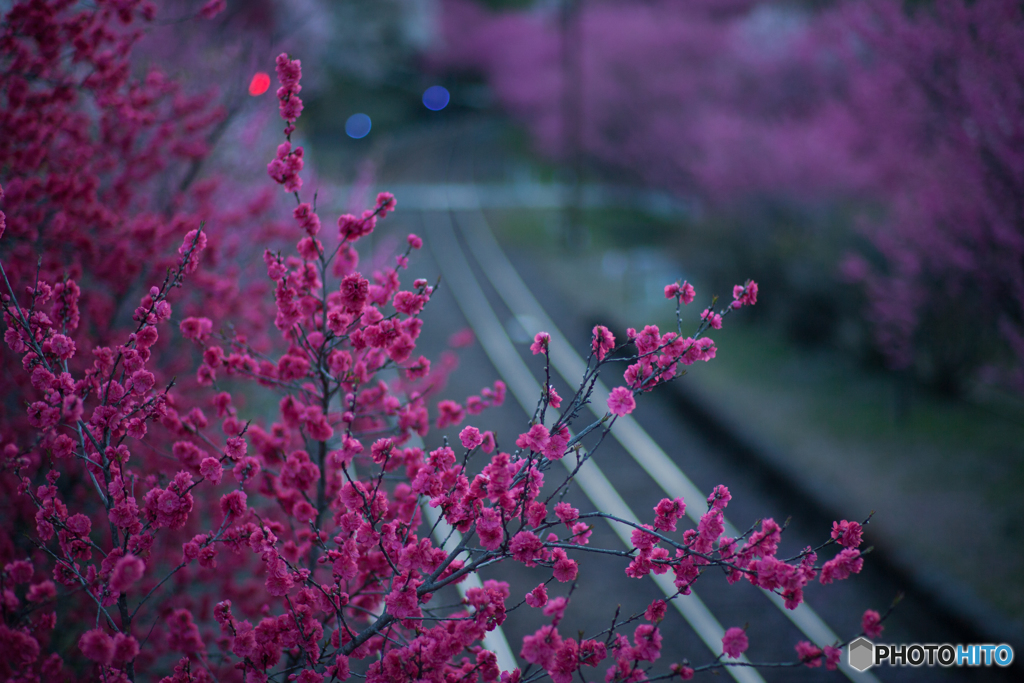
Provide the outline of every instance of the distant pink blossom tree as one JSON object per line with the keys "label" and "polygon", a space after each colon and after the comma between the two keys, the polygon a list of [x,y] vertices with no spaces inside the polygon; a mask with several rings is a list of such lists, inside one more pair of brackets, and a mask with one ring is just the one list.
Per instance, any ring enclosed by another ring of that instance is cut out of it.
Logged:
{"label": "distant pink blossom tree", "polygon": [[578,4],[573,49],[579,51],[577,74],[566,74],[558,57],[564,35],[555,16],[532,11],[491,14],[469,0],[445,1],[445,43],[434,59],[441,66],[482,71],[502,104],[531,129],[540,150],[556,156],[567,154],[562,91],[574,77],[581,100],[578,143],[589,160],[651,184],[701,198],[712,207],[732,207],[750,197],[777,196],[817,203],[853,200],[868,209],[860,225],[873,250],[844,263],[846,277],[863,282],[879,347],[895,367],[912,367],[935,384],[958,390],[984,365],[1013,369],[1012,381],[1024,390],[1024,176],[1021,172],[1024,156],[1024,17],[1015,0],[940,0],[907,6],[894,0],[832,3],[817,11],[752,0],[724,2],[607,2]]}
{"label": "distant pink blossom tree", "polygon": [[845,265],[847,275],[864,283],[881,347],[897,367],[918,366],[935,384],[956,390],[969,380],[980,365],[990,364],[992,370],[1012,367],[1011,384],[1024,391],[1024,9],[1013,0],[940,0],[908,12],[894,2],[857,3],[828,18],[821,35],[846,49],[821,52],[841,57],[846,65],[833,98],[843,109],[847,153],[871,169],[870,194],[883,200],[887,210],[883,220],[864,222],[864,231],[882,259],[851,258]]}

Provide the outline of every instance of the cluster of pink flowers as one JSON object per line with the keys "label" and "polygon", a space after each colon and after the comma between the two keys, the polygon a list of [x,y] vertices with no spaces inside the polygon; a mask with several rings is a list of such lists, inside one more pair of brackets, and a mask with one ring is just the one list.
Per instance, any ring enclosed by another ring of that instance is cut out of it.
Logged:
{"label": "cluster of pink flowers", "polygon": [[[383,192],[361,218],[340,216],[338,234],[324,234],[314,208],[301,198],[302,153],[285,141],[267,170],[297,200],[290,231],[295,253],[264,252],[263,261],[273,300],[246,299],[258,323],[232,327],[234,308],[212,305],[200,310],[177,293],[185,285],[213,283],[221,246],[197,220],[172,220],[178,238],[153,261],[170,267],[122,294],[136,305],[131,317],[86,304],[95,275],[82,264],[72,278],[48,269],[15,289],[13,258],[26,248],[18,240],[0,261],[4,341],[24,369],[24,427],[3,431],[0,466],[6,515],[28,533],[20,538],[0,529],[0,573],[4,610],[0,631],[0,676],[38,682],[64,676],[124,682],[151,671],[166,683],[223,680],[263,683],[285,677],[305,683],[362,676],[372,682],[457,679],[522,681],[523,670],[503,671],[479,642],[508,618],[509,586],[486,580],[454,607],[439,607],[433,596],[495,561],[514,561],[548,577],[524,599],[550,621],[523,640],[520,656],[561,683],[609,659],[606,680],[638,680],[661,653],[665,600],[616,625],[606,638],[568,638],[557,631],[570,604],[568,595],[548,595],[546,584],[569,587],[582,571],[578,558],[591,539],[590,518],[608,516],[551,500],[573,480],[548,481],[553,460],[589,457],[578,447],[584,431],[613,428],[611,415],[575,432],[573,422],[594,384],[585,380],[554,420],[545,420],[547,408],[558,411],[564,400],[547,385],[534,418],[509,453],[498,450],[494,433],[463,422],[504,401],[506,386],[498,380],[461,403],[434,398],[451,366],[414,354],[433,289],[425,280],[401,281],[411,254],[424,243],[412,234],[393,265],[363,276],[354,244],[396,208],[395,197]],[[861,526],[838,521],[832,537],[844,550],[819,568],[810,548],[789,561],[776,558],[782,529],[769,518],[743,538],[723,538],[723,511],[732,496],[723,485],[713,491],[700,524],[673,537],[687,507],[682,498],[660,500],[651,525],[634,526],[627,577],[673,572],[681,596],[708,566],[724,567],[733,583],[743,578],[800,604],[803,588],[820,570],[823,584],[860,570]],[[608,328],[595,327],[589,379],[612,363],[625,363],[625,385],[613,389],[607,406],[614,417],[634,411],[637,395],[677,376],[676,366],[714,358],[714,342],[700,335],[715,319],[705,315],[693,339],[647,326],[618,348]],[[280,109],[289,136],[301,111],[299,62],[283,54],[277,59]],[[431,538],[423,507],[429,506],[464,537],[458,551],[448,552]],[[54,1],[41,16],[38,2],[18,3],[9,18],[21,30],[33,21],[54,21],[69,5]],[[268,390],[280,394],[274,419],[260,422],[245,400]],[[23,239],[31,206],[15,202],[6,241]],[[458,442],[426,450],[419,440],[432,430],[459,427]],[[746,635],[731,628],[722,648],[733,657],[747,648]],[[103,26],[123,17],[102,5],[90,16]],[[21,181],[17,197],[43,201],[42,189]],[[174,381],[180,355],[196,369],[195,377]],[[754,304],[757,286],[748,281],[735,300]],[[537,335],[533,350],[546,358],[551,336]],[[864,631],[876,632],[882,619],[865,614]],[[820,659],[800,644],[797,653],[809,666]],[[684,303],[695,295],[685,284],[674,294]],[[696,670],[685,663],[672,669],[686,679]],[[112,324],[120,316],[133,322],[125,331]],[[215,15],[221,4],[208,3],[202,12]],[[641,616],[629,639],[622,631]]]}
{"label": "cluster of pink flowers", "polygon": [[[803,601],[803,588],[818,575],[817,554],[809,547],[792,559],[784,560],[777,557],[782,528],[771,518],[762,520],[758,531],[751,530],[745,537],[731,538],[723,536],[724,525],[723,512],[732,496],[727,488],[719,485],[708,499],[708,509],[695,528],[682,532],[681,541],[674,541],[663,534],[676,529],[676,522],[685,513],[685,502],[681,499],[663,499],[655,508],[656,517],[653,525],[634,529],[633,540],[637,553],[627,569],[628,576],[639,578],[650,573],[662,574],[671,569],[675,575],[675,583],[681,594],[688,594],[691,585],[703,568],[718,561],[724,564],[729,583],[734,583],[744,578],[754,585],[779,593],[785,599],[787,608],[793,609]],[[863,561],[855,548],[846,548],[821,567],[821,583],[826,584],[860,571]]]}
{"label": "cluster of pink flowers", "polygon": [[[701,335],[708,328],[721,329],[723,316],[727,315],[730,309],[716,313],[709,308],[702,313],[702,323],[695,337],[683,337],[681,331],[662,334],[657,325],[647,325],[639,332],[631,327],[627,331],[627,340],[635,346],[637,351],[624,373],[625,386],[613,388],[607,402],[609,412],[616,416],[628,415],[636,406],[634,394],[650,391],[656,386],[679,376],[680,366],[691,365],[697,361],[709,361],[716,356],[717,350],[712,339]],[[602,325],[593,330],[592,348],[597,357],[599,365],[605,361],[605,357],[615,344],[614,336]],[[693,300],[694,294],[692,286],[684,282],[685,289],[676,284],[666,286],[666,297],[685,303]],[[748,288],[756,298],[756,283],[750,281],[746,287],[736,286],[744,291],[745,302],[754,302],[745,292]]]}
{"label": "cluster of pink flowers", "polygon": [[297,96],[301,89],[301,62],[297,60],[291,60],[284,54],[280,54],[276,61],[276,71],[280,86],[277,91],[280,115],[288,124],[285,130],[285,134],[288,138],[294,130],[294,124],[301,114],[303,107],[302,100]]}

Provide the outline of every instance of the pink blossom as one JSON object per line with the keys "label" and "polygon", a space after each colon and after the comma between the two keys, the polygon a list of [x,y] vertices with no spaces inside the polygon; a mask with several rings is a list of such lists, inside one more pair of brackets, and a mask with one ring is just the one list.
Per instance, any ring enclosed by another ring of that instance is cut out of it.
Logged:
{"label": "pink blossom", "polygon": [[728,656],[735,659],[740,657],[742,653],[748,649],[749,643],[744,629],[736,627],[731,627],[725,633],[722,640],[723,646],[723,652]]}
{"label": "pink blossom", "polygon": [[636,334],[633,340],[640,354],[645,354],[651,353],[657,349],[661,342],[661,336],[659,328],[655,325],[647,325],[640,332]]}
{"label": "pink blossom", "polygon": [[540,501],[534,500],[527,505],[526,520],[529,525],[533,527],[538,527],[544,524],[547,514],[546,505]]}
{"label": "pink blossom", "polygon": [[501,380],[494,380],[493,389],[489,392],[485,389],[482,393],[489,398],[491,406],[496,407],[503,405],[507,389],[506,384]]}
{"label": "pink blossom", "polygon": [[698,360],[709,361],[716,356],[717,350],[712,339],[707,337],[703,337],[695,341],[695,347]]}
{"label": "pink blossom", "polygon": [[545,456],[552,460],[556,460],[560,459],[565,455],[566,449],[570,440],[570,434],[567,427],[563,425],[550,433],[548,439],[544,445],[542,451]]}
{"label": "pink blossom", "polygon": [[391,455],[394,448],[394,442],[389,438],[382,438],[376,440],[371,447],[371,460],[378,465],[384,465]]}
{"label": "pink blossom", "polygon": [[654,384],[650,379],[653,373],[651,362],[642,360],[629,366],[624,373],[624,378],[628,386],[634,389],[648,391],[653,388]]}
{"label": "pink blossom", "polygon": [[320,220],[308,202],[302,202],[293,211],[293,216],[299,224],[301,229],[305,231],[309,237],[313,237],[319,232],[321,225]]}
{"label": "pink blossom", "polygon": [[465,411],[463,407],[455,401],[449,400],[442,400],[437,405],[438,411],[437,428],[442,429],[451,425],[458,425],[465,418]]}
{"label": "pink blossom", "polygon": [[553,567],[553,574],[556,580],[564,583],[576,579],[578,572],[578,566],[576,561],[569,559],[564,549],[560,548],[556,548],[551,552],[555,561]]}
{"label": "pink blossom", "polygon": [[166,622],[169,634],[168,644],[173,651],[188,653],[199,652],[204,646],[197,626],[194,622],[192,614],[186,609],[176,609],[166,618]]}
{"label": "pink blossom", "polygon": [[617,387],[611,390],[607,401],[608,409],[613,415],[620,416],[624,416],[629,414],[636,408],[636,403],[631,390],[626,387]]}
{"label": "pink blossom", "polygon": [[380,217],[384,218],[388,212],[394,211],[396,206],[396,200],[393,194],[389,192],[381,192],[377,195],[376,202]]}
{"label": "pink blossom", "polygon": [[556,409],[560,407],[562,399],[559,395],[554,387],[549,387],[547,396],[548,402],[551,407]]}
{"label": "pink blossom", "polygon": [[133,660],[139,655],[139,643],[133,636],[122,633],[116,633],[113,638],[113,660],[119,662],[128,662]]}
{"label": "pink blossom", "polygon": [[807,641],[799,641],[795,647],[799,659],[811,668],[822,666],[822,650],[816,646]]}
{"label": "pink blossom", "polygon": [[13,562],[9,562],[4,566],[3,570],[10,574],[10,580],[16,584],[28,584],[32,579],[33,570],[32,563],[28,560],[14,560]]}
{"label": "pink blossom", "polygon": [[385,604],[390,614],[400,619],[417,617],[421,615],[415,586],[410,580],[410,582],[393,590],[385,599]]}
{"label": "pink blossom", "polygon": [[113,658],[114,652],[114,643],[110,636],[103,630],[99,628],[95,628],[84,633],[80,638],[78,644],[80,649],[86,657],[95,662],[105,666],[110,664]]}
{"label": "pink blossom", "polygon": [[486,453],[492,453],[496,446],[495,438],[493,432],[487,431],[483,433],[481,449]]}
{"label": "pink blossom", "polygon": [[54,599],[57,596],[55,584],[49,580],[45,580],[38,583],[32,584],[26,594],[26,600],[30,602],[43,602]]}
{"label": "pink blossom", "polygon": [[677,522],[685,515],[686,506],[682,498],[677,498],[673,499],[663,498],[654,508],[656,515],[654,524],[654,528],[660,531],[675,531]]}
{"label": "pink blossom", "polygon": [[748,280],[744,285],[736,285],[733,289],[733,294],[734,300],[732,304],[733,308],[738,308],[744,305],[752,305],[756,304],[758,290],[758,286],[756,282],[752,280]]}
{"label": "pink blossom", "polygon": [[525,595],[525,602],[532,607],[542,607],[548,603],[548,597],[545,584],[541,583],[531,591]]}
{"label": "pink blossom", "polygon": [[362,310],[366,302],[368,296],[369,282],[365,279],[361,277],[359,273],[353,273],[344,277],[339,290],[341,296],[340,300],[347,311],[358,313]]}
{"label": "pink blossom", "polygon": [[850,574],[860,572],[863,566],[863,559],[858,551],[853,548],[846,548],[835,557],[824,564],[821,571],[820,582],[823,584],[828,584],[835,580],[843,580],[849,577]]}
{"label": "pink blossom", "polygon": [[715,312],[710,308],[706,308],[701,314],[701,319],[707,321],[711,328],[716,329],[722,329],[722,319],[721,315]]}
{"label": "pink blossom", "polygon": [[466,426],[460,433],[460,440],[465,448],[470,449],[477,447],[483,443],[483,438],[477,428],[470,426]]}
{"label": "pink blossom", "polygon": [[839,544],[847,548],[856,548],[862,543],[862,526],[857,522],[853,521],[842,520],[833,523],[833,528],[831,533],[831,537],[839,542]]}
{"label": "pink blossom", "polygon": [[308,669],[301,671],[296,679],[296,683],[322,683],[324,679],[324,675]]}
{"label": "pink blossom", "polygon": [[561,645],[562,640],[555,627],[551,625],[544,625],[533,634],[524,637],[520,656],[528,662],[539,665],[542,669],[551,669],[554,665],[556,649]]}
{"label": "pink blossom", "polygon": [[[199,230],[190,230],[185,236],[181,245],[178,250],[179,255],[183,256],[182,266],[185,273],[190,274],[194,272],[198,267],[200,255],[207,245],[207,237],[206,233]],[[159,312],[153,310],[160,317]],[[169,313],[162,318],[169,317]]]}
{"label": "pink blossom", "polygon": [[833,646],[824,646],[825,660],[825,666],[827,670],[833,671],[837,669],[841,658],[841,649]]}
{"label": "pink blossom", "polygon": [[344,681],[350,678],[350,669],[349,658],[342,654],[338,654],[334,665],[335,669],[333,673],[339,680]]}
{"label": "pink blossom", "polygon": [[[662,637],[658,628],[651,624],[639,624],[634,633],[633,658],[643,661],[656,661],[660,655]],[[725,644],[725,638],[722,643]]]}
{"label": "pink blossom", "polygon": [[547,353],[550,340],[550,335],[546,332],[538,332],[535,337],[530,347],[531,352],[535,355],[543,353]]}
{"label": "pink blossom", "polygon": [[76,348],[74,341],[65,335],[61,334],[54,334],[48,341],[49,347],[49,351],[62,360],[67,360],[74,356]]}
{"label": "pink blossom", "polygon": [[393,299],[393,305],[396,311],[411,316],[419,314],[423,309],[428,300],[426,296],[403,290],[396,293]]}
{"label": "pink blossom", "polygon": [[666,611],[666,604],[664,600],[657,599],[652,602],[645,611],[645,618],[652,623],[657,623],[664,619]]}
{"label": "pink blossom", "polygon": [[573,542],[582,545],[587,545],[593,530],[592,527],[584,522],[578,522],[572,526],[573,538]]}
{"label": "pink blossom", "polygon": [[679,676],[683,680],[690,680],[694,677],[695,673],[694,669],[688,666],[675,663],[670,666],[671,671]]}
{"label": "pink blossom", "polygon": [[664,295],[666,299],[677,298],[681,299],[684,304],[688,304],[692,302],[695,296],[694,288],[686,280],[681,284],[675,282],[665,286],[664,291]]}
{"label": "pink blossom", "polygon": [[[304,107],[302,100],[297,95],[291,94],[280,101],[279,108],[280,114],[282,118],[288,121],[294,121],[299,118]],[[296,182],[297,178],[293,176],[292,182],[295,183],[293,191],[298,190],[299,186]],[[285,189],[289,191],[289,183],[285,182]]]}
{"label": "pink blossom", "polygon": [[247,443],[242,437],[229,437],[226,441],[224,451],[228,458],[236,462],[246,455],[247,451]]}
{"label": "pink blossom", "polygon": [[529,567],[535,566],[535,561],[539,556],[543,546],[541,540],[532,532],[524,530],[517,533],[511,540],[509,545],[509,549],[512,554],[513,558]]}
{"label": "pink blossom", "polygon": [[554,511],[559,520],[568,526],[570,526],[579,518],[579,510],[577,509],[567,502],[561,501],[554,506]]}
{"label": "pink blossom", "polygon": [[605,326],[599,325],[593,328],[592,350],[596,354],[599,361],[603,361],[605,357],[615,346],[615,337]]}
{"label": "pink blossom", "polygon": [[313,521],[316,517],[316,510],[309,501],[301,500],[292,509],[292,514],[299,522],[308,523]]}
{"label": "pink blossom", "polygon": [[242,491],[236,490],[223,495],[220,500],[220,508],[223,515],[229,520],[237,519],[245,515],[247,508],[247,495]]}
{"label": "pink blossom", "polygon": [[527,433],[520,434],[516,441],[516,445],[521,448],[537,452],[543,451],[549,437],[549,433],[546,427],[540,424],[534,424]]}
{"label": "pink blossom", "polygon": [[451,334],[448,339],[448,345],[454,348],[461,348],[469,346],[473,343],[475,336],[471,328],[466,327]]}
{"label": "pink blossom", "polygon": [[69,532],[78,536],[87,536],[91,529],[91,522],[88,517],[80,513],[71,516],[66,520],[65,524]]}
{"label": "pink blossom", "polygon": [[543,610],[544,615],[552,618],[552,624],[556,627],[563,617],[568,604],[568,598],[560,596],[548,601]]}
{"label": "pink blossom", "polygon": [[109,584],[112,591],[117,592],[124,592],[142,577],[145,570],[145,563],[139,558],[131,554],[127,554],[119,559],[116,564],[111,575]]}
{"label": "pink blossom", "polygon": [[501,545],[504,539],[504,531],[501,522],[501,517],[495,508],[484,508],[481,512],[477,522],[476,530],[482,547],[488,550],[497,550]]}
{"label": "pink blossom", "polygon": [[863,633],[871,638],[877,638],[882,634],[884,627],[881,622],[880,614],[876,611],[868,609],[864,612],[861,624]]}
{"label": "pink blossom", "polygon": [[723,485],[717,485],[707,499],[709,506],[722,510],[726,508],[732,496],[727,487]]}
{"label": "pink blossom", "polygon": [[138,396],[145,396],[153,387],[155,383],[155,379],[154,374],[146,370],[140,369],[132,373],[131,378],[131,385],[132,393]]}

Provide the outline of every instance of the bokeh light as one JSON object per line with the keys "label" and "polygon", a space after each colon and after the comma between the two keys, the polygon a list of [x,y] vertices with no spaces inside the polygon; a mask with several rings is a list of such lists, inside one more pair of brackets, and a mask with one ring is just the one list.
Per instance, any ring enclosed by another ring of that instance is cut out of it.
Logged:
{"label": "bokeh light", "polygon": [[268,74],[264,72],[257,72],[252,79],[249,86],[249,94],[253,96],[258,96],[264,94],[269,88],[271,80]]}
{"label": "bokeh light", "polygon": [[370,117],[363,113],[356,113],[349,117],[346,122],[345,127],[346,134],[355,139],[360,139],[365,137],[369,134],[372,125]]}
{"label": "bokeh light", "polygon": [[447,89],[439,85],[435,85],[427,89],[423,94],[422,100],[425,107],[433,111],[438,111],[444,109],[448,104],[450,100],[450,94]]}

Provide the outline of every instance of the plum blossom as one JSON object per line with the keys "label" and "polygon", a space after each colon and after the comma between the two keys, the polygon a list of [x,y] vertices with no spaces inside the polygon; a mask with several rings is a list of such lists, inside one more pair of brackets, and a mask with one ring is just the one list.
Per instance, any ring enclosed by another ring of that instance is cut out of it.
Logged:
{"label": "plum blossom", "polygon": [[617,387],[611,390],[607,403],[609,412],[617,416],[624,416],[629,414],[636,408],[636,403],[631,390],[625,387]]}
{"label": "plum blossom", "polygon": [[748,639],[744,630],[737,627],[731,627],[725,633],[722,640],[723,646],[723,651],[727,656],[735,659],[740,657],[747,649],[749,644]]}

